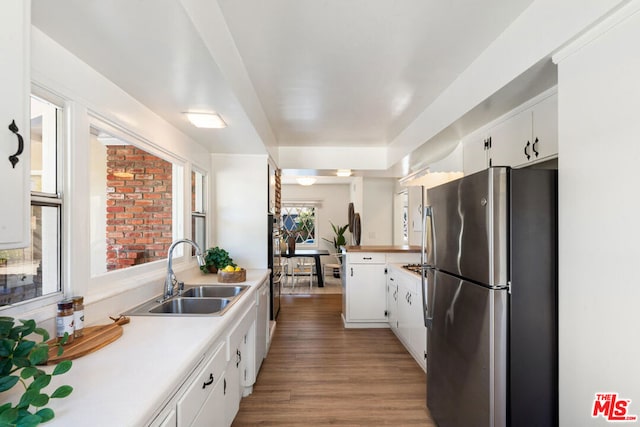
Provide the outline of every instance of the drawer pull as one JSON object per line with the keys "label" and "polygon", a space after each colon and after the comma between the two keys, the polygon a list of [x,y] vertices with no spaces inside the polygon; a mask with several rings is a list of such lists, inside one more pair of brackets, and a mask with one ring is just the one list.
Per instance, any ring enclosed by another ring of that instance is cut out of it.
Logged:
{"label": "drawer pull", "polygon": [[364,257],[361,259],[366,260],[372,260],[372,257]]}
{"label": "drawer pull", "polygon": [[202,388],[204,389],[208,386],[214,383],[214,377],[212,373],[210,373],[209,381],[203,383],[203,384]]}

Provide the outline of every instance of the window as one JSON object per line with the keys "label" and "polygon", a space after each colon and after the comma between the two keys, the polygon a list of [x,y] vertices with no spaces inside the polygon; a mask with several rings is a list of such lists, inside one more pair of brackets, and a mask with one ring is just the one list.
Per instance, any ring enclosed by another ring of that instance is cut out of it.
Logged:
{"label": "window", "polygon": [[[192,171],[191,176],[191,198],[192,240],[200,247],[202,251],[206,250],[206,225],[205,202],[205,175],[197,171]],[[193,249],[193,254],[195,254],[195,249]]]}
{"label": "window", "polygon": [[0,305],[7,305],[55,293],[61,291],[61,221],[62,199],[60,194],[59,163],[59,135],[61,131],[62,108],[41,98],[31,96],[31,245],[26,248],[0,251]]}
{"label": "window", "polygon": [[[174,229],[183,223],[176,219],[176,213],[182,212],[180,205],[182,190],[182,168],[165,159],[165,154],[122,132],[105,124],[107,130],[91,125],[90,148],[91,167],[90,186],[91,271],[92,276],[164,259],[173,240]],[[135,140],[134,145],[125,139]]]}
{"label": "window", "polygon": [[294,236],[296,239],[296,244],[300,245],[317,246],[315,224],[316,220],[315,216],[316,212],[315,206],[303,205],[285,205],[282,209],[282,222],[283,234],[285,237]]}

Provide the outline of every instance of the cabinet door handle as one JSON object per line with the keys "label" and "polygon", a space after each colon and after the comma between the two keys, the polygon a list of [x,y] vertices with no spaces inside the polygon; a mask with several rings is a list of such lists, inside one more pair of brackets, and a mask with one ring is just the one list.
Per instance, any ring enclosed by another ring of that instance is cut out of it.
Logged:
{"label": "cabinet door handle", "polygon": [[536,158],[538,157],[539,153],[538,149],[537,151],[537,146],[539,142],[538,138],[536,137],[534,142],[532,146],[532,149],[534,153]]}
{"label": "cabinet door handle", "polygon": [[226,387],[227,389],[226,377],[223,381],[223,394],[226,395]]}
{"label": "cabinet door handle", "polygon": [[202,388],[204,389],[208,386],[214,383],[214,377],[212,373],[210,373],[209,381],[203,383],[203,384]]}
{"label": "cabinet door handle", "polygon": [[372,257],[364,257],[361,259],[366,260],[372,260]]}
{"label": "cabinet door handle", "polygon": [[531,157],[529,153],[530,141],[527,141],[527,142],[524,148],[524,153],[528,161]]}
{"label": "cabinet door handle", "polygon": [[13,168],[15,168],[15,166],[19,161],[18,156],[23,153],[24,145],[23,137],[19,134],[19,130],[16,124],[14,119],[8,127],[8,129],[16,135],[18,139],[18,148],[17,152],[13,155],[8,156]]}
{"label": "cabinet door handle", "polygon": [[351,266],[350,270],[350,274],[352,278],[353,276],[353,269]]}

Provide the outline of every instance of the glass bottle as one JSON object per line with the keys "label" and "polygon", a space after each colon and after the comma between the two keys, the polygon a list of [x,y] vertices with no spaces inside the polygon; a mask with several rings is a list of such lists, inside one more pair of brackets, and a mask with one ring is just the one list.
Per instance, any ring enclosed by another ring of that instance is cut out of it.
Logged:
{"label": "glass bottle", "polygon": [[74,322],[74,337],[77,338],[83,336],[84,322],[84,311],[83,296],[75,296],[71,299],[73,300]]}
{"label": "glass bottle", "polygon": [[69,299],[59,301],[57,305],[56,328],[56,333],[58,340],[62,339],[67,332],[68,337],[66,344],[73,342],[74,334],[74,321],[73,300]]}

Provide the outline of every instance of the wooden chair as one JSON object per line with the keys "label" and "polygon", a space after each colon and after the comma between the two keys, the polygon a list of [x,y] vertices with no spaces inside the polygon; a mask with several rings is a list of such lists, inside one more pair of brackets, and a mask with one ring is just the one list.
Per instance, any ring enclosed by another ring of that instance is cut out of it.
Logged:
{"label": "wooden chair", "polygon": [[315,260],[312,258],[303,257],[301,258],[295,258],[295,265],[292,271],[292,275],[293,287],[295,287],[297,280],[296,276],[309,276],[309,287],[311,288],[313,284],[313,277],[315,270]]}
{"label": "wooden chair", "polygon": [[[323,265],[323,276],[326,278],[328,271],[332,276],[334,272],[336,269],[341,277],[342,271],[342,265],[339,263],[327,263]],[[340,259],[341,255],[340,253],[335,253],[337,254],[330,254],[333,256],[339,259]]]}

